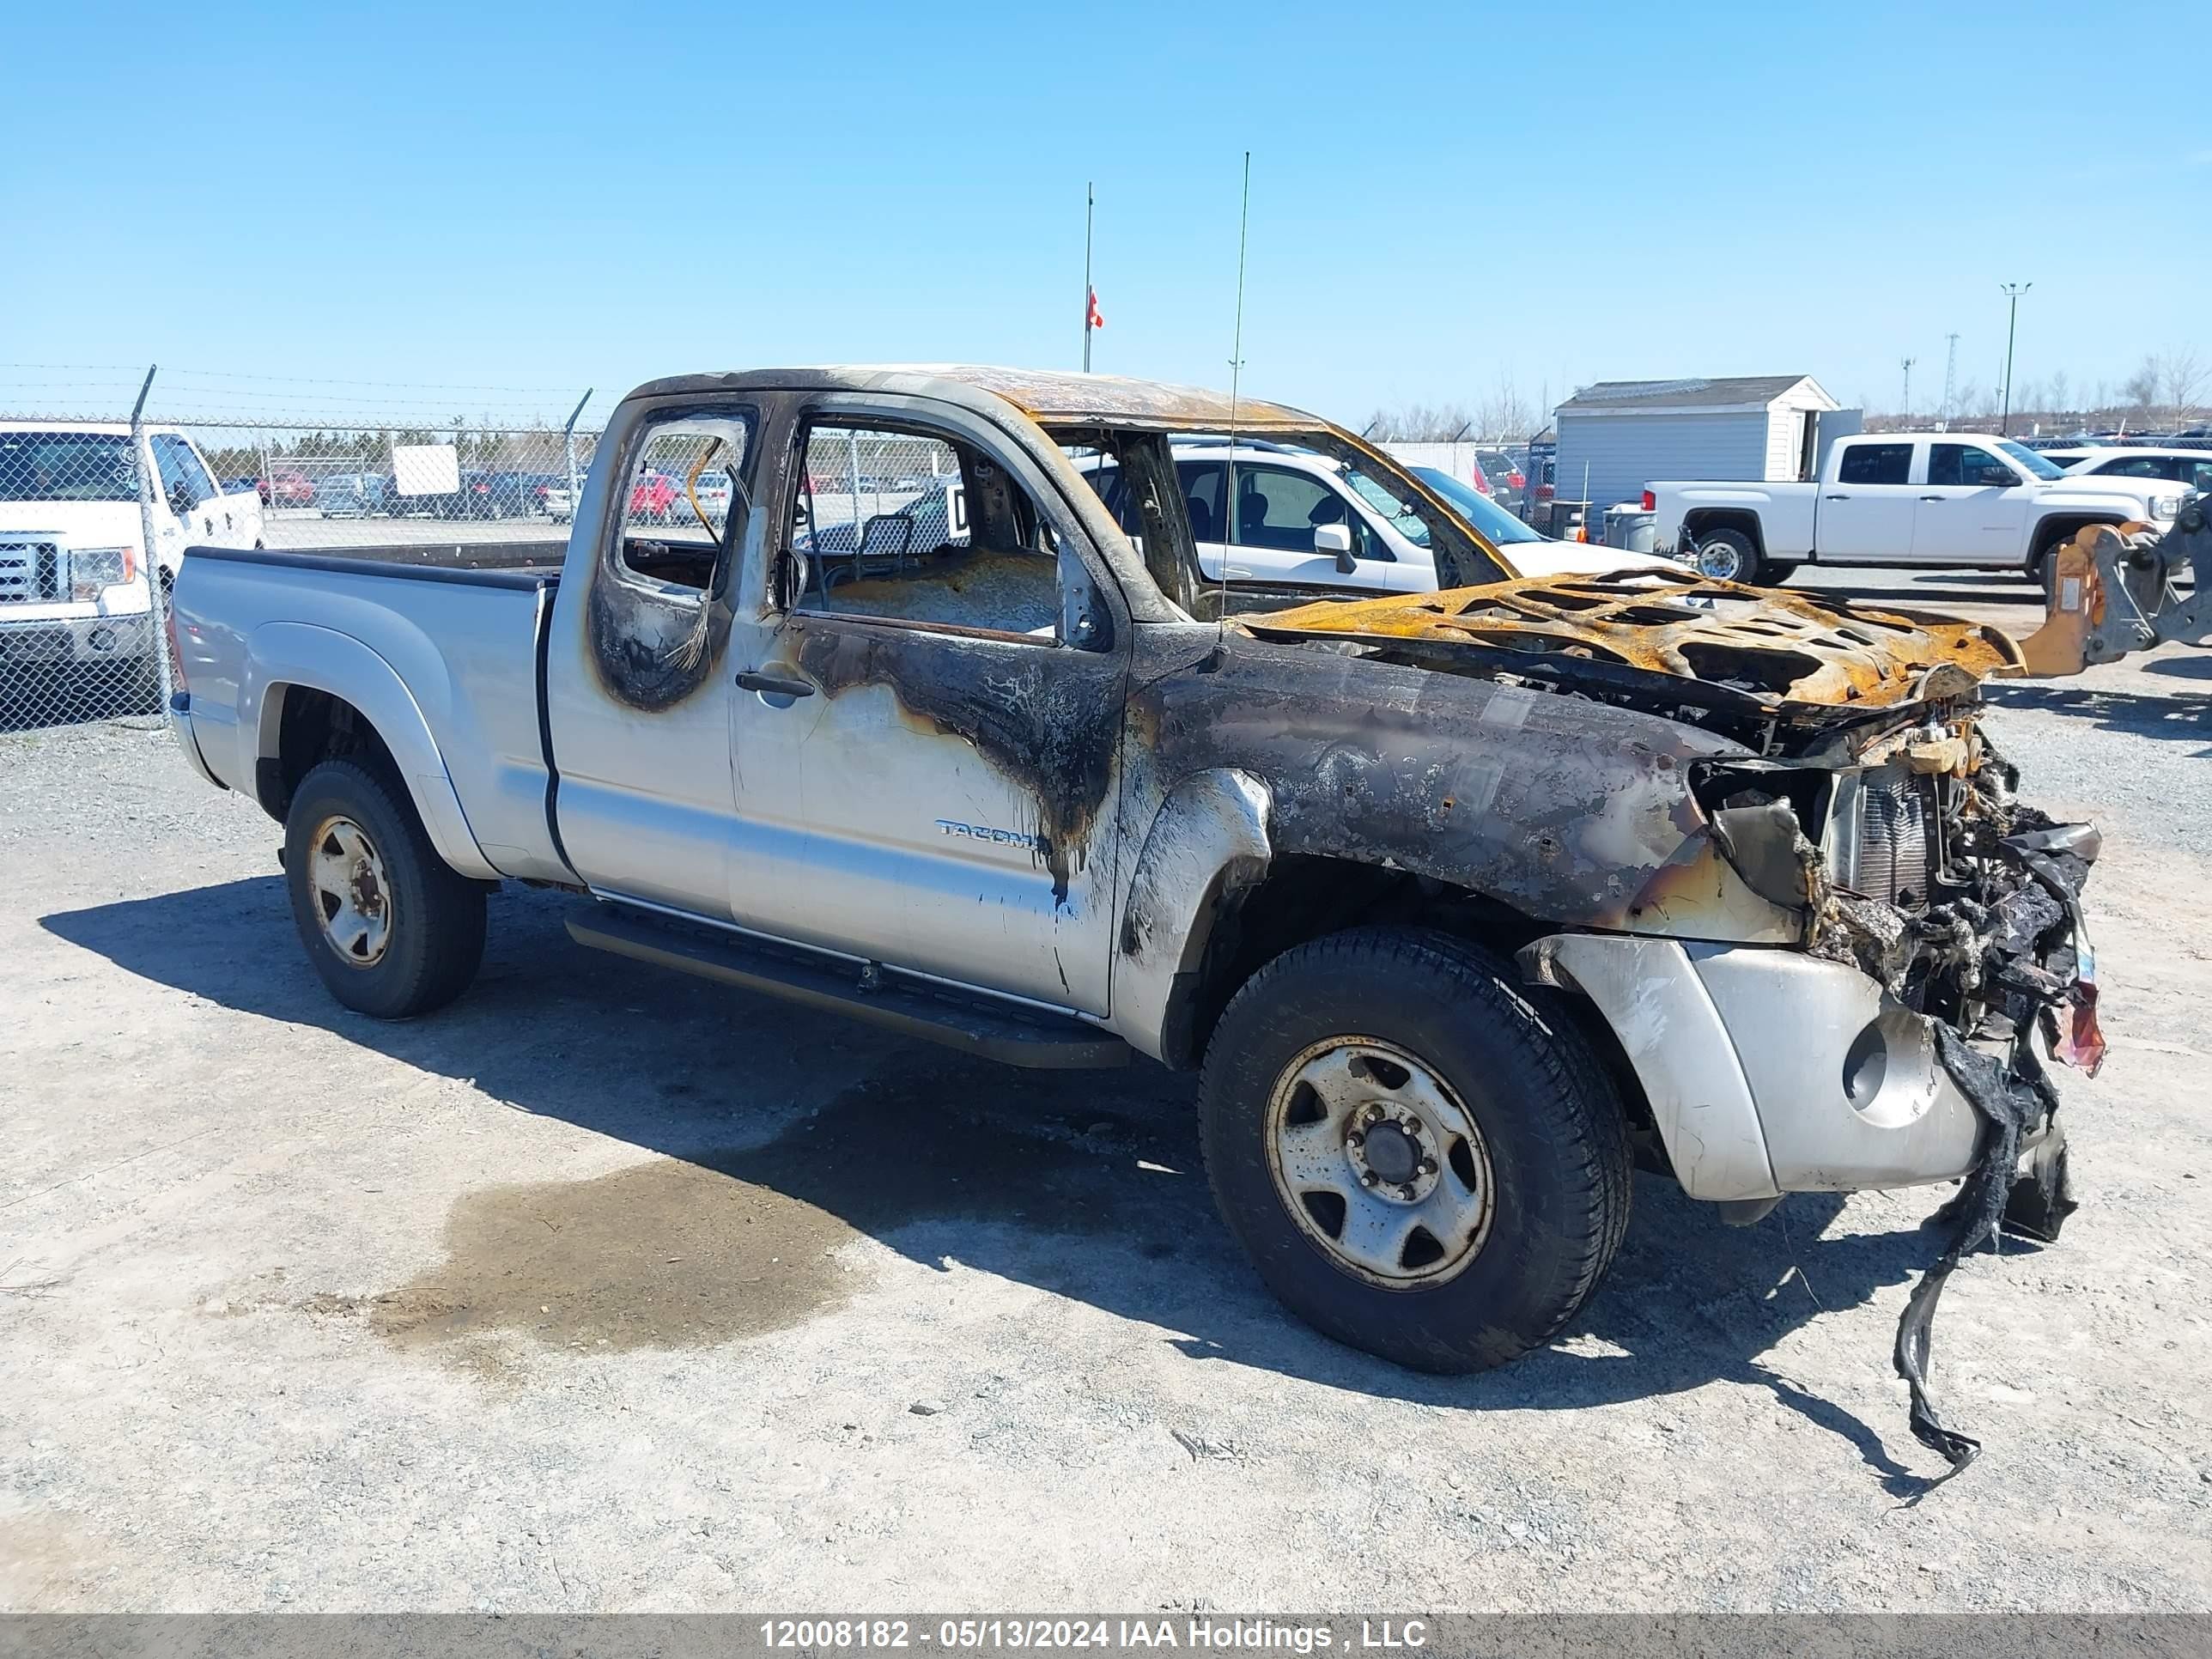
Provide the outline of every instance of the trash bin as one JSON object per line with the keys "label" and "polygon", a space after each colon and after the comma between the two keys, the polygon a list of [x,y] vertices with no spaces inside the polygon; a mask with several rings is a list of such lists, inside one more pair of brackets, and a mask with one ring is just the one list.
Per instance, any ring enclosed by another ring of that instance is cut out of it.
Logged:
{"label": "trash bin", "polygon": [[1617,504],[1606,508],[1604,525],[1604,544],[1610,548],[1644,554],[1653,552],[1656,537],[1656,512],[1644,509],[1639,502]]}

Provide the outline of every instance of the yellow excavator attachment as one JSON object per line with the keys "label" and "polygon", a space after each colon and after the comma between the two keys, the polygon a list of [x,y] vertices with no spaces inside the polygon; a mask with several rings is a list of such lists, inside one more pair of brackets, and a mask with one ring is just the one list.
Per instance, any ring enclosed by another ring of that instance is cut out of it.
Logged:
{"label": "yellow excavator attachment", "polygon": [[[2208,527],[2206,499],[2199,496],[2185,502],[2172,527],[2161,536],[2142,523],[2088,526],[2054,552],[2045,572],[2046,616],[2042,627],[2019,642],[2027,675],[2056,678],[2173,641],[2202,645],[2212,632],[2212,527]],[[2185,599],[2176,580],[2186,573],[2193,589]]]}

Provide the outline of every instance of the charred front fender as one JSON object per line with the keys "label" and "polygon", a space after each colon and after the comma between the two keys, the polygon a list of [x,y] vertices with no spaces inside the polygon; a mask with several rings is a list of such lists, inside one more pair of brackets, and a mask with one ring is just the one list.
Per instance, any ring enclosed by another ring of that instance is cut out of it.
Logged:
{"label": "charred front fender", "polygon": [[1542,923],[1741,943],[1802,944],[1803,915],[1754,891],[1725,856],[1690,786],[1693,765],[1748,757],[1741,745],[1684,723],[1610,705],[1308,647],[1269,643],[1230,634],[1204,662],[1140,686],[1131,703],[1134,748],[1153,751],[1152,769],[1169,784],[1206,773],[1239,773],[1265,787],[1270,807],[1264,823],[1270,855],[1307,854],[1397,870],[1484,896]]}
{"label": "charred front fender", "polygon": [[1273,854],[1267,829],[1272,799],[1266,785],[1252,774],[1232,768],[1211,768],[1184,776],[1167,793],[1146,830],[1119,905],[1112,981],[1113,1027],[1155,1060],[1182,1051],[1184,1034],[1172,1029],[1177,1018],[1188,1018],[1196,1000],[1188,994],[1217,915],[1265,877]]}

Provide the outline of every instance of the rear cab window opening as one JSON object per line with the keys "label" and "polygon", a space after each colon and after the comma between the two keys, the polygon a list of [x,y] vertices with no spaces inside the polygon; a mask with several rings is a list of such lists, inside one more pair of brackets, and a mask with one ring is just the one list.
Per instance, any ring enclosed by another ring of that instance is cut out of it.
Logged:
{"label": "rear cab window opening", "polygon": [[729,532],[734,517],[741,522],[743,482],[751,420],[749,410],[677,416],[648,427],[625,474],[619,511],[621,530],[616,574],[645,578],[656,586],[704,592],[715,586],[732,541]]}

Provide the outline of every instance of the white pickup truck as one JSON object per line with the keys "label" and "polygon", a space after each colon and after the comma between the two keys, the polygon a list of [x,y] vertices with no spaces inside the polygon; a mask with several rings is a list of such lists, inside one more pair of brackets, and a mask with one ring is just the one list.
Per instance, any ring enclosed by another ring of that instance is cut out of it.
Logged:
{"label": "white pickup truck", "polygon": [[141,663],[153,647],[149,571],[173,580],[186,544],[250,550],[263,544],[263,514],[258,495],[251,489],[225,495],[190,435],[172,427],[145,428],[143,463],[156,478],[151,512],[154,545],[149,550],[129,426],[119,422],[0,421],[0,665],[39,665],[43,673],[59,666]]}
{"label": "white pickup truck", "polygon": [[2090,524],[2142,521],[2161,529],[2171,525],[2187,492],[2160,478],[2069,476],[2022,445],[1988,434],[1861,434],[1834,443],[1817,483],[1663,481],[1647,484],[1644,506],[1655,514],[1656,551],[1686,558],[1708,577],[1757,584],[1784,581],[1800,562],[2017,569],[2041,579],[2056,549]]}

